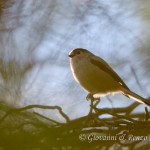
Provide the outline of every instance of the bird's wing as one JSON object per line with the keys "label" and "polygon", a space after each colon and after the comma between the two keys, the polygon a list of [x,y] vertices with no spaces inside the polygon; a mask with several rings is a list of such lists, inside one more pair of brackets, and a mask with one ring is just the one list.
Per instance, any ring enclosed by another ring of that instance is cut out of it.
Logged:
{"label": "bird's wing", "polygon": [[90,59],[91,63],[95,65],[99,68],[113,77],[118,83],[124,87],[124,88],[129,90],[128,86],[124,83],[124,82],[119,76],[107,63],[108,62],[106,62],[102,59],[100,57],[96,56],[93,55]]}

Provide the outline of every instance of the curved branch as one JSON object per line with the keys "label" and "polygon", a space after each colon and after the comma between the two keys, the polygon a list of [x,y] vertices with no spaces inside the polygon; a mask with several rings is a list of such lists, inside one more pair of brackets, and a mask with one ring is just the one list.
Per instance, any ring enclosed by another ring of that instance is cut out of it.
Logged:
{"label": "curved branch", "polygon": [[59,111],[59,112],[66,121],[66,122],[70,122],[70,120],[68,116],[63,112],[61,107],[57,106],[51,106],[37,105],[29,105],[21,108],[11,109],[0,119],[0,123],[1,122],[5,119],[12,113],[18,113],[26,110],[35,108],[46,109],[55,109]]}

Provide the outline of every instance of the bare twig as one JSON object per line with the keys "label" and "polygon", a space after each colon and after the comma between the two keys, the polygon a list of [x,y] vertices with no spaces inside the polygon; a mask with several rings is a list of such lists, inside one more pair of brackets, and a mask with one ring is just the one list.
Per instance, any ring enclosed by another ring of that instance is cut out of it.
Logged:
{"label": "bare twig", "polygon": [[36,112],[34,112],[34,114],[49,121],[57,125],[61,125],[62,123],[56,121],[47,117]]}
{"label": "bare twig", "polygon": [[36,108],[45,109],[55,109],[59,111],[59,112],[63,117],[66,121],[67,122],[71,121],[70,120],[68,116],[62,111],[61,107],[57,106],[50,106],[36,105],[29,105],[21,108],[11,109],[0,119],[0,123],[1,122],[8,116],[12,113],[16,113],[30,109]]}
{"label": "bare twig", "polygon": [[143,88],[140,83],[138,77],[134,68],[132,65],[130,65],[131,71],[133,74],[135,78],[136,82],[142,92],[143,90],[144,92]]}
{"label": "bare twig", "polygon": [[148,121],[149,117],[149,113],[147,107],[145,107],[145,121]]}

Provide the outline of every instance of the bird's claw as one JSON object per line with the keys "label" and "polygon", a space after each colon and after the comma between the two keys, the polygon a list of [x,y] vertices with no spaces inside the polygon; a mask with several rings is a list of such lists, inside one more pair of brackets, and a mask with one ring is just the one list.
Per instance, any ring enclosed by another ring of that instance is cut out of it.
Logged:
{"label": "bird's claw", "polygon": [[86,99],[87,101],[92,100],[93,102],[94,98],[93,96],[90,92],[86,97]]}
{"label": "bird's claw", "polygon": [[[89,93],[86,98],[86,99],[91,101],[90,108],[90,112],[89,113],[90,115],[93,111],[93,109],[96,114],[98,111],[97,105],[99,104],[100,100],[100,98],[95,98],[94,99],[93,94]],[[94,102],[95,102],[95,103],[94,104]]]}

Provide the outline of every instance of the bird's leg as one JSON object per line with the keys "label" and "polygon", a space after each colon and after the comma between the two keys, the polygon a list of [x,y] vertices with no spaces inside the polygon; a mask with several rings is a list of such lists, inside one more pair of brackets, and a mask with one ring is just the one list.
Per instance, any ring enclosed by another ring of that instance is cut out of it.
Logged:
{"label": "bird's leg", "polygon": [[98,109],[97,106],[100,102],[100,98],[95,98],[94,100],[96,101],[94,105],[93,106],[94,111],[97,112]]}
{"label": "bird's leg", "polygon": [[92,112],[93,108],[94,104],[93,106],[94,102],[94,99],[93,94],[89,93],[86,97],[86,99],[91,101],[90,107],[89,116]]}
{"label": "bird's leg", "polygon": [[87,102],[89,100],[94,101],[94,99],[93,94],[89,93],[86,97]]}
{"label": "bird's leg", "polygon": [[[86,98],[86,99],[91,101],[90,107],[90,111],[89,114],[91,114],[93,110],[96,112],[97,112],[97,107],[96,109],[97,106],[100,102],[100,98],[95,98],[94,99],[93,94],[89,93]],[[94,101],[96,101],[95,103],[94,105]]]}

